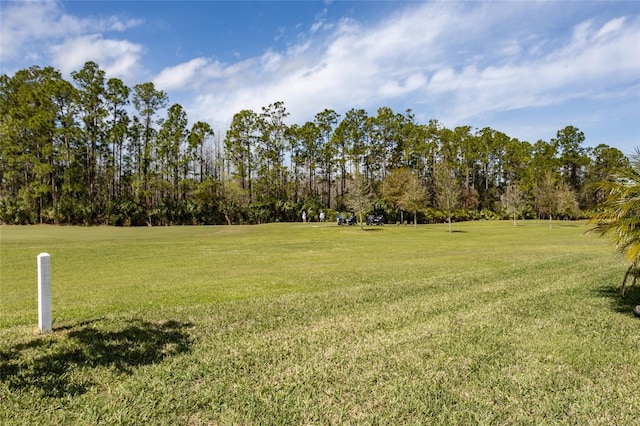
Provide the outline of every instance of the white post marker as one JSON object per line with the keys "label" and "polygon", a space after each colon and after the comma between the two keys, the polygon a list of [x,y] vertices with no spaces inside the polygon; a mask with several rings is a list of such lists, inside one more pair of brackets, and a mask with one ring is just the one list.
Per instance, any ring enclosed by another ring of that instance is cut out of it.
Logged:
{"label": "white post marker", "polygon": [[38,311],[39,309],[38,324],[42,335],[52,331],[52,315],[51,292],[51,280],[50,257],[49,253],[42,253],[37,256],[38,272]]}

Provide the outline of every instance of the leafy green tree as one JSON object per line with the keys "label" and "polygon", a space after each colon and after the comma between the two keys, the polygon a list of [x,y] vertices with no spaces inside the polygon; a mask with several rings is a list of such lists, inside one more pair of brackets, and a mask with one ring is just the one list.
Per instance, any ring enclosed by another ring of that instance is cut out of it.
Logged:
{"label": "leafy green tree", "polygon": [[[220,209],[224,204],[223,196],[225,187],[221,181],[209,176],[201,182],[197,183],[193,192],[192,198],[195,204],[197,220],[196,223],[205,224],[215,224],[219,218]],[[231,210],[227,209],[227,220],[231,214]]]}
{"label": "leafy green tree", "polygon": [[553,215],[558,212],[557,183],[556,175],[549,170],[538,183],[536,190],[536,206],[538,213],[541,217],[549,217],[549,228],[552,228]]}
{"label": "leafy green tree", "polygon": [[316,183],[316,175],[320,153],[320,147],[321,135],[320,130],[314,122],[307,122],[297,129],[297,135],[300,141],[298,155],[298,159],[303,163],[306,170],[306,181],[307,193],[310,197],[314,198],[318,195],[318,191]]}
{"label": "leafy green tree", "polygon": [[111,147],[109,161],[109,166],[112,175],[111,180],[111,189],[110,194],[111,198],[117,198],[122,193],[121,182],[123,170],[123,149],[127,134],[130,121],[126,108],[129,103],[130,89],[120,79],[112,78],[106,82],[105,97],[106,107],[108,114],[107,127],[107,139],[108,143]]}
{"label": "leafy green tree", "polygon": [[[73,198],[84,191],[82,183],[84,174],[81,161],[79,157],[77,148],[80,132],[77,121],[78,117],[77,92],[71,83],[59,77],[54,81],[52,87],[52,100],[55,113],[55,136],[54,149],[56,156],[54,174],[55,172],[56,188],[54,192],[53,208],[57,211],[59,207],[58,198]],[[56,222],[65,221],[56,211]],[[61,194],[57,199],[54,194]]]}
{"label": "leafy green tree", "polygon": [[247,195],[249,202],[253,202],[253,177],[256,167],[255,163],[256,151],[259,138],[258,116],[253,110],[242,110],[234,115],[231,125],[225,137],[225,152],[228,160],[228,164],[232,167],[232,176],[236,177],[239,181],[240,187]]}
{"label": "leafy green tree", "polygon": [[232,225],[235,219],[239,221],[242,213],[246,209],[249,204],[246,191],[234,180],[227,180],[225,182],[222,195],[219,200],[219,207],[225,218],[228,225]]}
{"label": "leafy green tree", "polygon": [[619,150],[604,144],[600,144],[591,150],[591,159],[586,169],[585,178],[585,192],[586,204],[588,208],[594,208],[605,201],[606,195],[599,185],[603,182],[609,182],[614,181],[617,173],[630,167],[629,159]]}
{"label": "leafy green tree", "polygon": [[478,156],[480,170],[476,180],[481,184],[477,186],[479,192],[480,204],[482,208],[493,209],[495,200],[498,198],[498,187],[503,180],[502,157],[511,139],[502,132],[486,127],[476,133],[476,138],[478,145],[479,158]]}
{"label": "leafy green tree", "polygon": [[94,62],[88,61],[81,70],[72,72],[72,77],[78,88],[78,103],[83,125],[81,139],[85,146],[85,171],[86,175],[85,182],[88,193],[89,202],[95,201],[98,189],[98,168],[103,159],[107,146],[104,136],[106,132],[106,120],[108,116],[105,99],[106,89],[106,73]]}
{"label": "leafy green tree", "polygon": [[[142,189],[146,193],[148,190],[152,162],[157,133],[155,126],[158,122],[156,116],[161,109],[165,108],[168,102],[168,95],[163,91],[156,89],[153,83],[148,82],[135,85],[132,99],[133,105],[138,113],[139,120],[140,140],[139,146],[140,150],[136,159],[138,172],[140,176]],[[147,206],[149,207],[150,199],[146,198]]]}
{"label": "leafy green tree", "polygon": [[178,185],[181,174],[181,167],[183,150],[186,144],[188,134],[187,125],[188,122],[186,113],[180,104],[174,104],[168,108],[167,118],[163,121],[158,134],[155,159],[160,169],[160,175],[163,180],[168,180],[171,185],[171,197],[174,201],[179,200]]}
{"label": "leafy green tree", "polygon": [[290,162],[289,171],[291,179],[288,184],[288,201],[294,204],[298,202],[303,191],[303,178],[305,174],[303,169],[305,164],[303,156],[302,141],[302,133],[301,128],[298,124],[294,124],[286,128],[285,136]]}
{"label": "leafy green tree", "polygon": [[404,223],[404,211],[412,212],[414,215],[414,226],[416,222],[417,211],[425,205],[427,197],[426,188],[422,180],[409,168],[402,168],[390,171],[384,179],[382,183],[382,198],[386,204],[394,210],[400,212],[400,223]]}
{"label": "leafy green tree", "polygon": [[314,121],[319,131],[320,140],[319,141],[319,166],[323,176],[323,193],[322,195],[323,201],[327,206],[331,207],[332,203],[332,190],[333,176],[336,158],[338,150],[333,137],[334,130],[338,122],[340,116],[334,110],[326,109],[316,115]]}
{"label": "leafy green tree", "polygon": [[517,217],[520,213],[526,201],[523,193],[516,184],[510,184],[507,188],[503,197],[503,205],[508,215],[513,218],[513,223],[515,227],[517,224]]}
{"label": "leafy green tree", "polygon": [[553,142],[557,145],[560,151],[560,158],[559,158],[561,173],[565,182],[576,192],[580,192],[583,185],[583,179],[584,169],[588,164],[589,160],[586,154],[586,149],[581,146],[585,139],[584,133],[572,126],[566,126],[563,130],[558,130],[556,138]]}
{"label": "leafy green tree", "polygon": [[[456,175],[459,174],[460,165],[458,161],[462,156],[460,152],[462,148],[460,141],[460,133],[457,133],[453,130],[443,127],[438,128],[438,133],[436,137],[437,149],[436,147],[437,155],[441,162],[447,164],[450,170],[452,170]],[[437,166],[433,164],[434,173]]]}
{"label": "leafy green tree", "polygon": [[531,158],[526,175],[522,183],[526,191],[533,193],[538,185],[540,180],[544,179],[549,173],[557,175],[559,167],[559,161],[557,157],[558,151],[557,143],[553,141],[549,142],[542,140],[538,140],[532,147]]}
{"label": "leafy green tree", "polygon": [[479,138],[471,133],[471,126],[459,126],[454,129],[451,142],[458,145],[461,156],[461,168],[463,172],[464,180],[464,188],[467,192],[476,187],[476,183],[474,179],[477,175],[477,170],[484,152],[483,147]]}
{"label": "leafy green tree", "polygon": [[543,179],[539,181],[536,194],[536,204],[539,215],[549,217],[549,227],[552,228],[552,220],[554,216],[575,217],[578,215],[579,209],[576,195],[572,188],[567,184],[559,179],[559,177],[551,172],[548,172]]}
{"label": "leafy green tree", "polygon": [[505,144],[504,153],[501,159],[505,182],[509,185],[516,184],[522,185],[522,183],[527,177],[529,164],[532,156],[533,146],[528,142],[512,138]]}
{"label": "leafy green tree", "polygon": [[395,113],[390,107],[382,107],[377,109],[377,115],[371,119],[373,129],[372,138],[372,143],[377,149],[373,151],[381,166],[380,180],[385,178],[389,170],[402,167],[405,153],[404,144],[404,140],[401,133],[405,120],[404,115]]}
{"label": "leafy green tree", "polygon": [[[215,133],[209,124],[202,121],[198,121],[192,125],[187,138],[188,144],[189,159],[195,162],[194,166],[192,168],[200,183],[202,183],[209,174],[208,170],[206,169],[205,148],[206,141],[210,138],[214,137]],[[185,180],[188,173],[188,170],[184,175]],[[196,172],[196,163],[197,165],[197,175]]]}
{"label": "leafy green tree", "polygon": [[556,190],[557,204],[557,214],[564,217],[567,220],[571,218],[574,219],[579,217],[580,211],[577,196],[574,190],[567,184],[562,182]]}
{"label": "leafy green tree", "polygon": [[634,277],[631,286],[635,285],[636,281],[640,275],[640,148],[636,148],[636,152],[632,158],[632,167],[620,170],[616,175],[616,179],[602,182],[600,186],[606,195],[606,201],[601,205],[602,211],[590,221],[594,225],[591,231],[604,236],[609,236],[612,242],[625,257],[629,264],[621,286],[621,293],[625,295],[627,278]]}
{"label": "leafy green tree", "polygon": [[373,195],[370,184],[364,176],[358,173],[357,173],[355,177],[353,186],[349,192],[346,199],[346,204],[349,209],[357,214],[358,219],[360,223],[361,230],[364,230],[363,216],[373,209]]}
{"label": "leafy green tree", "polygon": [[410,173],[407,178],[404,192],[399,202],[400,208],[413,213],[414,221],[414,226],[417,226],[417,211],[424,207],[426,203],[427,195],[426,187],[421,179],[414,173]]}
{"label": "leafy green tree", "polygon": [[364,143],[366,135],[365,125],[367,121],[367,115],[364,109],[352,109],[347,112],[334,131],[334,143],[338,151],[340,171],[340,186],[339,193],[342,198],[344,196],[349,172],[349,164],[354,168],[356,172],[360,172],[360,167],[364,153]]}
{"label": "leafy green tree", "polygon": [[434,185],[436,206],[446,214],[449,227],[449,233],[452,233],[452,216],[455,209],[458,208],[460,201],[460,187],[457,180],[448,164],[444,162],[440,163],[437,163],[434,172]]}
{"label": "leafy green tree", "polygon": [[125,150],[128,155],[125,157],[123,167],[131,176],[131,182],[132,190],[142,186],[142,166],[143,150],[144,126],[141,122],[139,116],[133,114],[127,133],[127,142]]}
{"label": "leafy green tree", "polygon": [[403,157],[405,162],[405,166],[412,170],[422,179],[426,179],[428,175],[429,165],[434,155],[434,144],[431,135],[431,128],[426,125],[419,124],[415,122],[415,118],[408,110],[407,114],[408,118],[405,122],[402,128],[402,136],[404,140],[403,146],[405,151]]}
{"label": "leafy green tree", "polygon": [[404,223],[402,207],[402,199],[405,194],[405,190],[408,184],[410,178],[411,172],[410,170],[406,168],[392,170],[383,180],[382,185],[382,196],[385,202],[395,211],[400,211],[400,223]]}
{"label": "leafy green tree", "polygon": [[381,181],[385,173],[387,157],[387,141],[383,139],[384,135],[378,128],[380,119],[374,116],[368,116],[365,125],[365,137],[363,155],[363,163],[362,172],[367,180],[372,183]]}
{"label": "leafy green tree", "polygon": [[56,165],[57,138],[56,121],[57,114],[56,105],[53,101],[56,88],[61,79],[60,73],[50,67],[43,68],[35,67],[19,71],[11,78],[3,75],[0,79],[0,153],[0,166],[2,181],[0,187],[4,196],[8,195],[15,200],[19,210],[9,220],[15,223],[30,223],[43,222],[52,218],[44,213],[51,208],[55,200],[57,190],[55,173]]}
{"label": "leafy green tree", "polygon": [[260,165],[259,176],[259,183],[263,190],[258,192],[262,202],[270,203],[283,197],[285,193],[285,188],[287,176],[284,166],[284,149],[286,144],[285,137],[287,126],[284,122],[285,118],[289,115],[283,102],[279,101],[269,105],[268,107],[263,107],[257,123],[260,134],[257,150],[258,156],[257,160]]}

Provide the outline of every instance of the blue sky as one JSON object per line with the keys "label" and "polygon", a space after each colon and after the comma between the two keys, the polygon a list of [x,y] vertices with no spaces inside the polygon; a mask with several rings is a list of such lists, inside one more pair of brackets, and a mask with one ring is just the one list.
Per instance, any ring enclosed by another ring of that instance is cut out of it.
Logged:
{"label": "blue sky", "polygon": [[168,93],[171,103],[179,103],[187,110],[190,121],[207,120],[221,136],[237,111],[260,108],[282,100],[290,114],[289,123],[303,123],[327,107],[343,115],[351,108],[363,108],[374,116],[378,107],[388,106],[400,113],[410,108],[422,124],[434,118],[449,128],[465,124],[477,128],[490,127],[530,143],[555,137],[557,130],[573,124],[585,133],[587,147],[605,143],[630,154],[640,143],[640,1],[486,1],[411,2],[398,1],[52,1],[1,1],[0,6],[0,73],[10,75],[31,65],[54,66],[67,78],[88,60],[96,61],[109,77],[118,77],[130,86],[149,81]]}

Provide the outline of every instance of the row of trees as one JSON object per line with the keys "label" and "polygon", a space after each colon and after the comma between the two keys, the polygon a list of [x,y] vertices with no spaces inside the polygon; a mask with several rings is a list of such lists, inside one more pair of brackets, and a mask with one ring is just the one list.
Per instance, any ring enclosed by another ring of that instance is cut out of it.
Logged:
{"label": "row of trees", "polygon": [[296,220],[303,209],[312,216],[322,209],[337,211],[352,209],[384,211],[391,221],[404,221],[404,212],[410,212],[414,221],[437,221],[485,217],[579,216],[581,211],[594,209],[604,196],[592,183],[608,180],[614,170],[629,168],[629,161],[618,149],[605,145],[587,149],[583,132],[570,125],[558,131],[554,139],[532,143],[512,138],[494,128],[472,129],[469,125],[448,129],[436,120],[418,124],[410,109],[401,114],[382,106],[374,116],[361,109],[351,109],[343,115],[327,108],[304,124],[287,124],[288,111],[281,101],[260,109],[238,111],[225,135],[215,135],[210,125],[201,121],[189,124],[186,112],[180,104],[170,104],[167,94],[149,82],[127,87],[120,79],[108,78],[95,62],[87,62],[81,70],[71,73],[72,81],[66,81],[56,69],[33,67],[0,77],[0,220],[7,223],[71,223],[128,225],[242,223]]}

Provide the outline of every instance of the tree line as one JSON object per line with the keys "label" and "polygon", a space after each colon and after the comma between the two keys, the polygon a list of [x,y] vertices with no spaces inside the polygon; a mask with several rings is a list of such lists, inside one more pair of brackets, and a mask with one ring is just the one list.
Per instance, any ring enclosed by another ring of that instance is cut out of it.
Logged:
{"label": "tree line", "polygon": [[375,116],[355,107],[342,115],[328,108],[316,114],[313,120],[300,124],[287,124],[288,111],[282,101],[254,110],[237,111],[224,135],[216,135],[209,123],[198,121],[191,124],[181,104],[170,104],[168,95],[149,82],[129,87],[118,78],[108,78],[95,62],[87,62],[82,69],[71,73],[69,82],[55,68],[34,66],[0,78],[0,222],[7,223],[105,224],[125,226],[183,224],[257,223],[298,220],[303,209],[313,221],[321,209],[329,213],[351,210],[384,212],[388,221],[435,222],[483,218],[552,217],[578,217],[596,208],[606,195],[593,183],[609,180],[614,172],[631,167],[627,158],[618,149],[602,144],[594,148],[584,147],[585,135],[572,125],[558,131],[555,138],[532,143],[515,139],[495,129],[464,126],[448,129],[435,119],[419,124],[411,110],[399,113],[386,106],[378,109]]}

